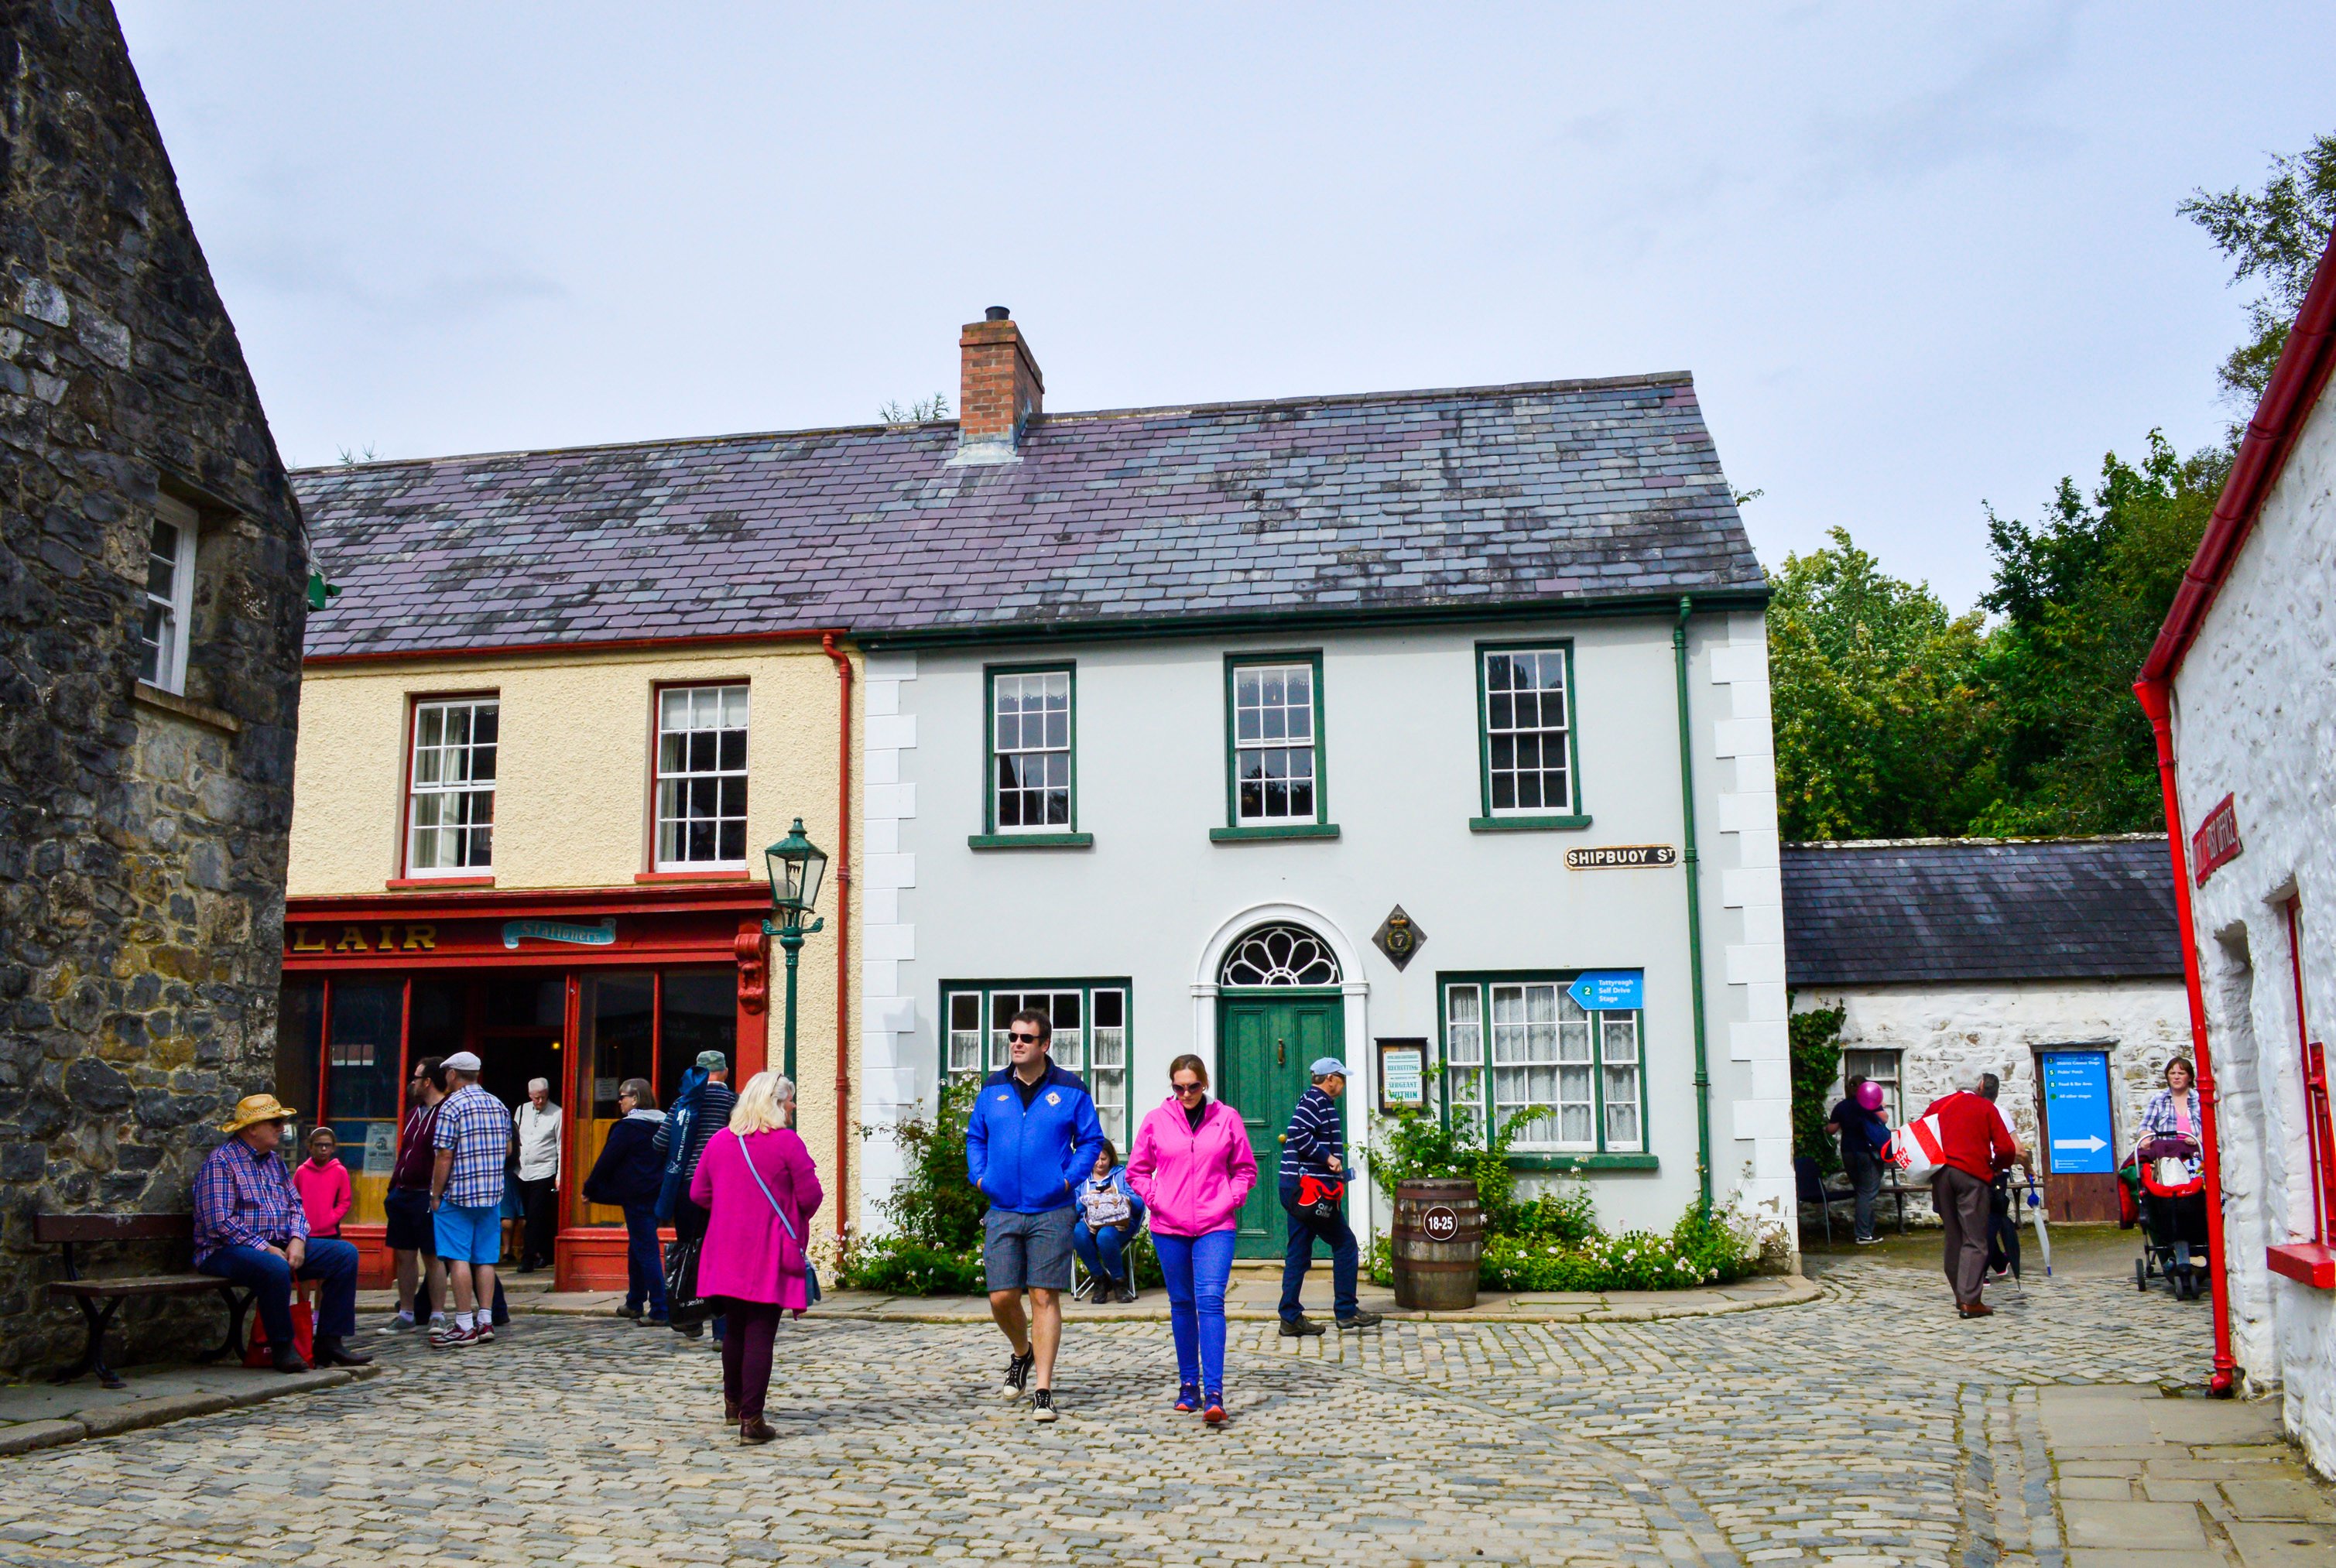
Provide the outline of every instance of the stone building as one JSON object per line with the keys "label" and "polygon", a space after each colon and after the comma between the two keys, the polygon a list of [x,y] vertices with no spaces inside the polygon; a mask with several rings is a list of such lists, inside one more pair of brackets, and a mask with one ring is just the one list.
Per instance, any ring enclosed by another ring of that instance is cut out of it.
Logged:
{"label": "stone building", "polygon": [[[307,565],[297,508],[112,13],[99,0],[72,5],[0,0],[0,1364],[17,1368],[78,1346],[78,1319],[41,1302],[57,1262],[31,1245],[31,1216],[44,1211],[185,1212],[191,1175],[235,1099],[272,1083],[280,926]],[[141,1349],[168,1339],[171,1320],[131,1318]],[[121,1261],[184,1268],[184,1255]]]}
{"label": "stone building", "polygon": [[1795,1011],[1843,1008],[1841,1075],[1827,1095],[1830,1105],[1852,1074],[1881,1082],[1892,1126],[1950,1091],[1954,1066],[1971,1058],[2004,1079],[1999,1103],[2022,1145],[2037,1150],[2053,1219],[2114,1220],[2117,1213],[2114,1170],[2136,1142],[2140,1115],[2169,1057],[2190,1054],[2178,935],[2163,834],[2046,841],[1929,840],[1788,844],[1783,857],[1787,974]]}
{"label": "stone building", "polygon": [[2329,739],[2336,726],[2336,405],[2324,394],[2336,361],[2336,245],[2321,263],[2173,608],[2143,670],[2138,693],[2156,729],[2182,901],[2180,920],[2209,1113],[2208,1175],[2227,1286],[2218,1290],[2217,1381],[2282,1398],[2285,1425],[2321,1471],[2336,1475],[2336,1142],[2322,1047],[2336,1012],[2336,838],[2329,831],[2336,776]]}

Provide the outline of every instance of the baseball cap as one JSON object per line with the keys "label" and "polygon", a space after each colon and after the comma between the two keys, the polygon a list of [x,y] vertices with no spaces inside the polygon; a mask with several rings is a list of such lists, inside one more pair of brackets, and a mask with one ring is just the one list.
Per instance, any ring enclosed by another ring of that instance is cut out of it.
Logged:
{"label": "baseball cap", "polygon": [[1315,1060],[1309,1069],[1310,1075],[1316,1078],[1335,1075],[1344,1076],[1352,1076],[1346,1065],[1337,1057],[1326,1057]]}
{"label": "baseball cap", "polygon": [[444,1069],[462,1073],[477,1073],[482,1070],[482,1059],[475,1054],[468,1051],[461,1051],[445,1057],[442,1065]]}

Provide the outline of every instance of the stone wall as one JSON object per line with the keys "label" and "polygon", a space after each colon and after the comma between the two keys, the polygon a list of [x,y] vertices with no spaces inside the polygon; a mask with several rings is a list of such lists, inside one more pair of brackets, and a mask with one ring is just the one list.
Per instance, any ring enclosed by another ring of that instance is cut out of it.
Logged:
{"label": "stone wall", "polygon": [[[18,1371],[78,1348],[77,1314],[42,1304],[57,1260],[32,1245],[32,1215],[59,1210],[187,1213],[190,1177],[235,1099],[270,1085],[306,563],[297,512],[234,334],[192,232],[115,17],[97,0],[0,0],[0,1366]],[[188,670],[182,695],[146,688],[137,680],[149,548],[158,494],[176,496],[200,519]],[[218,1329],[215,1305],[132,1316],[132,1357]],[[107,1271],[187,1266],[184,1247],[98,1261]]]}

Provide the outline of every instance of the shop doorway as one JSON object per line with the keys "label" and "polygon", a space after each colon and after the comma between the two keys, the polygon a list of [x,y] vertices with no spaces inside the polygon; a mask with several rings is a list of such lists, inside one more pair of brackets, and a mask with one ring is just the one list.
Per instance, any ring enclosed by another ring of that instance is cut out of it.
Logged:
{"label": "shop doorway", "polygon": [[[589,1173],[619,1117],[618,1092],[625,1080],[638,1078],[653,1085],[656,1109],[669,1110],[684,1076],[705,1050],[720,1051],[735,1074],[737,1037],[735,969],[725,968],[592,971],[579,976],[576,1105],[569,1118],[579,1145],[574,1170]],[[580,1176],[565,1198],[570,1224],[618,1226],[624,1222],[620,1208],[584,1202]]]}
{"label": "shop doorway", "polygon": [[1277,1187],[1283,1135],[1299,1099],[1309,1085],[1309,1067],[1316,1058],[1342,1055],[1343,998],[1339,993],[1291,991],[1221,997],[1219,1020],[1221,1097],[1241,1115],[1258,1165],[1259,1180],[1239,1214],[1236,1256],[1268,1259],[1283,1255],[1285,1226]]}

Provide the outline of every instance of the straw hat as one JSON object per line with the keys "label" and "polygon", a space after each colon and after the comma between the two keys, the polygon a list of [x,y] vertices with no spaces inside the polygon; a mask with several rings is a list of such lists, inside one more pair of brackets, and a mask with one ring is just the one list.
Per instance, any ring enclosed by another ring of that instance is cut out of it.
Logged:
{"label": "straw hat", "polygon": [[271,1093],[245,1096],[238,1104],[232,1117],[222,1128],[223,1133],[231,1135],[252,1125],[263,1122],[293,1120],[297,1116],[296,1111],[280,1104]]}

